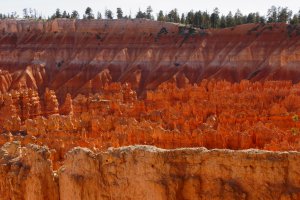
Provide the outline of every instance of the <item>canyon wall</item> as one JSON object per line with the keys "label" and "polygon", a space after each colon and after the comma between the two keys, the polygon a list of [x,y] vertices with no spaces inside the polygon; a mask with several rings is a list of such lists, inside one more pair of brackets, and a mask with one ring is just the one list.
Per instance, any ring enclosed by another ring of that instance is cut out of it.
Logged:
{"label": "canyon wall", "polygon": [[143,97],[146,91],[157,88],[160,84],[170,79],[175,75],[183,78],[191,84],[198,83],[202,80],[211,78],[237,82],[244,79],[256,81],[273,80],[290,80],[294,83],[299,82],[300,78],[299,66],[300,62],[300,27],[277,23],[273,24],[249,24],[218,30],[208,30],[185,28],[176,24],[139,19],[131,20],[76,20],[59,19],[47,22],[24,20],[0,20],[0,62],[1,92],[8,91],[13,89],[30,88],[43,93],[48,88],[55,91],[59,101],[63,100],[68,92],[73,97],[79,94],[87,94],[101,91],[105,84],[112,82],[130,83],[139,96]]}
{"label": "canyon wall", "polygon": [[299,166],[300,162],[300,154],[296,152],[273,152],[254,150],[233,151],[229,150],[208,150],[204,148],[188,148],[172,150],[165,150],[150,146],[132,146],[119,148],[97,153],[85,148],[75,148],[66,154],[63,166],[56,172],[52,171],[51,163],[49,159],[50,152],[47,148],[34,145],[22,147],[17,142],[5,144],[0,150],[0,186],[1,200],[12,199],[18,200],[53,199],[69,200],[122,199],[195,199],[254,200],[258,199],[271,200],[275,199],[288,200],[296,200],[300,198]]}

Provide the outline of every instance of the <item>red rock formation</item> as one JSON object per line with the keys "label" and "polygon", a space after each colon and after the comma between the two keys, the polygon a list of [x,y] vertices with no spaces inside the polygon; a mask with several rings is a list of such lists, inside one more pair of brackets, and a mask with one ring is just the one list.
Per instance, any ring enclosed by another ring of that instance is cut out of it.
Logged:
{"label": "red rock formation", "polygon": [[48,117],[48,115],[57,114],[59,111],[58,105],[59,105],[54,91],[53,90],[49,90],[47,87],[45,92],[44,99],[45,113]]}
{"label": "red rock formation", "polygon": [[60,110],[60,114],[65,115],[72,115],[73,113],[73,107],[72,98],[70,94],[67,94],[67,95],[65,99],[64,103],[61,107]]}
{"label": "red rock formation", "polygon": [[[46,145],[55,150],[54,157],[56,162],[55,169],[59,166],[64,154],[72,148],[78,146],[103,149],[113,146],[117,147],[136,144],[149,144],[164,148],[195,147],[203,146],[209,148],[245,149],[254,148],[279,151],[290,150],[300,150],[300,140],[299,101],[300,89],[299,84],[292,84],[288,81],[282,81],[250,82],[245,80],[238,84],[224,81],[204,80],[197,85],[187,84],[178,89],[175,83],[166,82],[160,85],[157,90],[147,92],[144,99],[139,99],[130,84],[111,83],[105,85],[100,93],[91,94],[87,96],[78,94],[73,100],[69,94],[64,102],[60,107],[54,92],[47,89],[44,95],[40,94],[31,90],[23,90],[19,92],[5,93],[2,97],[1,116],[0,120],[3,134],[0,144],[16,139],[25,144],[32,142]],[[12,135],[8,137],[10,131]]]}

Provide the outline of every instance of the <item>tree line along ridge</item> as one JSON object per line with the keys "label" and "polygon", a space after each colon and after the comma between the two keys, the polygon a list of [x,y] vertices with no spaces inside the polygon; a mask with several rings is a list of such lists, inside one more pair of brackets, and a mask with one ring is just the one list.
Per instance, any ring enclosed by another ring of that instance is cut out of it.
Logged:
{"label": "tree line along ridge", "polygon": [[273,6],[269,8],[266,15],[262,15],[258,12],[251,12],[247,14],[243,14],[239,9],[234,13],[230,11],[227,15],[221,14],[218,8],[215,8],[212,13],[205,11],[194,11],[192,10],[186,13],[182,13],[180,14],[176,8],[166,13],[161,10],[154,17],[152,7],[148,6],[145,11],[139,10],[134,16],[130,15],[124,15],[122,8],[117,8],[115,15],[111,9],[106,9],[103,17],[101,12],[94,13],[91,7],[87,7],[83,15],[81,16],[78,11],[74,10],[71,12],[63,11],[58,8],[56,10],[51,16],[43,17],[36,9],[28,8],[24,8],[22,16],[19,16],[16,11],[9,14],[4,14],[0,13],[0,19],[21,19],[19,18],[35,20],[50,20],[58,18],[81,19],[91,20],[92,19],[126,19],[143,18],[153,20],[177,23],[189,25],[193,27],[201,28],[205,29],[210,28],[221,28],[232,27],[238,25],[250,23],[274,23],[278,22],[287,23],[294,25],[300,24],[300,9],[298,13],[294,13],[287,7],[279,7]]}

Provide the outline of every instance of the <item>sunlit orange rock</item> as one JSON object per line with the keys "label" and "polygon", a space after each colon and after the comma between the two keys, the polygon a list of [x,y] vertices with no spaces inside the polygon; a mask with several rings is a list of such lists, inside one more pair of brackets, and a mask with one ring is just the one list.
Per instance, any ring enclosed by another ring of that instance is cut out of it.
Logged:
{"label": "sunlit orange rock", "polygon": [[46,115],[50,115],[57,114],[59,111],[58,105],[59,107],[58,101],[56,97],[55,92],[53,90],[49,90],[47,87],[44,95],[44,111]]}
{"label": "sunlit orange rock", "polygon": [[76,147],[65,153],[61,167],[54,171],[52,161],[54,151],[46,147],[31,144],[23,146],[18,142],[14,141],[3,145],[0,149],[0,186],[1,199],[9,199],[13,197],[17,199],[47,199],[51,200],[66,199],[100,199],[104,198],[111,199],[165,199],[219,199],[230,200],[235,199],[242,200],[246,199],[253,200],[261,198],[268,199],[300,199],[298,189],[300,185],[298,180],[300,157],[298,152],[275,152],[256,150],[245,150],[239,151],[198,148],[185,148],[168,150],[146,145],[140,145],[117,148],[111,148],[105,151],[100,151],[94,147],[93,149]]}

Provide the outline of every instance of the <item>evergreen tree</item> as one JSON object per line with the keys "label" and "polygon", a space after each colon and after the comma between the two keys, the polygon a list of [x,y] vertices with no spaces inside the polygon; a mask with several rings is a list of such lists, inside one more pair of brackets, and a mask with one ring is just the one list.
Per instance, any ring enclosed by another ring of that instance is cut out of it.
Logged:
{"label": "evergreen tree", "polygon": [[246,19],[246,23],[255,23],[256,21],[256,14],[254,13],[249,13]]}
{"label": "evergreen tree", "polygon": [[235,25],[239,25],[243,24],[244,20],[243,21],[243,16],[240,10],[238,9],[235,14],[234,17],[235,24],[234,22]]}
{"label": "evergreen tree", "polygon": [[182,13],[180,21],[181,24],[185,24],[185,17],[184,13]]}
{"label": "evergreen tree", "polygon": [[15,19],[19,17],[17,14],[17,12],[13,11],[15,12],[12,12],[6,16],[8,16],[8,18],[13,19]]}
{"label": "evergreen tree", "polygon": [[65,11],[63,11],[62,18],[67,18],[67,12]]}
{"label": "evergreen tree", "polygon": [[113,19],[113,15],[111,10],[107,9],[105,11],[105,15],[106,19]]}
{"label": "evergreen tree", "polygon": [[1,13],[0,15],[0,19],[6,19],[8,17],[6,15]]}
{"label": "evergreen tree", "polygon": [[229,27],[233,27],[235,25],[233,16],[231,10],[226,17],[226,26]]}
{"label": "evergreen tree", "polygon": [[210,20],[210,16],[208,12],[206,11],[204,12],[203,13],[203,23],[201,23],[201,27],[202,26],[201,28],[209,28],[211,27]]}
{"label": "evergreen tree", "polygon": [[31,8],[29,8],[29,18],[33,19],[34,18],[33,9]]}
{"label": "evergreen tree", "polygon": [[281,22],[288,23],[286,22],[290,21],[290,19],[292,15],[292,11],[287,8],[288,7],[283,8],[279,7],[278,10],[278,17],[277,22]]}
{"label": "evergreen tree", "polygon": [[186,18],[186,23],[192,25],[194,24],[194,16],[195,18],[193,10],[192,10],[188,12]]}
{"label": "evergreen tree", "polygon": [[97,15],[97,19],[102,19],[102,16],[100,12],[98,10]]}
{"label": "evergreen tree", "polygon": [[[55,18],[61,18],[62,16],[59,8],[57,8],[55,14]],[[32,11],[30,8],[30,12],[32,16]]]}
{"label": "evergreen tree", "polygon": [[266,22],[266,18],[263,16],[261,16],[259,22],[265,24]]}
{"label": "evergreen tree", "polygon": [[203,15],[201,11],[196,11],[198,12],[195,12],[194,16],[194,20],[193,25],[196,27],[201,27],[203,23]]}
{"label": "evergreen tree", "polygon": [[142,10],[139,10],[136,15],[136,18],[146,18],[146,13],[141,11]]}
{"label": "evergreen tree", "polygon": [[215,8],[213,12],[210,17],[211,25],[212,28],[218,28],[220,23],[219,10],[218,8]]}
{"label": "evergreen tree", "polygon": [[226,26],[226,19],[224,15],[222,15],[220,21],[220,28],[225,28]]}
{"label": "evergreen tree", "polygon": [[152,11],[153,13],[153,11],[151,6],[148,6],[146,10],[146,18],[149,19],[153,19]]}
{"label": "evergreen tree", "polygon": [[258,23],[260,22],[260,15],[257,11],[255,14],[255,22]]}
{"label": "evergreen tree", "polygon": [[78,11],[74,10],[73,10],[71,14],[71,18],[74,19],[78,19],[79,18],[79,14]]}
{"label": "evergreen tree", "polygon": [[23,18],[25,19],[29,19],[30,18],[28,14],[28,10],[29,9],[25,8],[23,10]]}
{"label": "evergreen tree", "polygon": [[164,15],[162,10],[160,10],[157,17],[157,21],[165,21]]}
{"label": "evergreen tree", "polygon": [[85,18],[88,19],[94,19],[94,15],[91,8],[89,7],[87,7],[85,11]]}
{"label": "evergreen tree", "polygon": [[277,8],[274,6],[272,6],[269,10],[268,8],[267,21],[268,23],[272,23],[277,22],[278,13],[277,12]]}
{"label": "evergreen tree", "polygon": [[299,24],[299,18],[297,14],[294,14],[294,15],[290,21],[290,24],[295,25]]}
{"label": "evergreen tree", "polygon": [[176,8],[172,10],[168,13],[167,17],[167,21],[170,22],[179,23],[180,22],[180,18],[178,14],[178,13]]}
{"label": "evergreen tree", "polygon": [[122,19],[123,17],[123,12],[121,8],[117,8],[117,17],[118,19]]}

